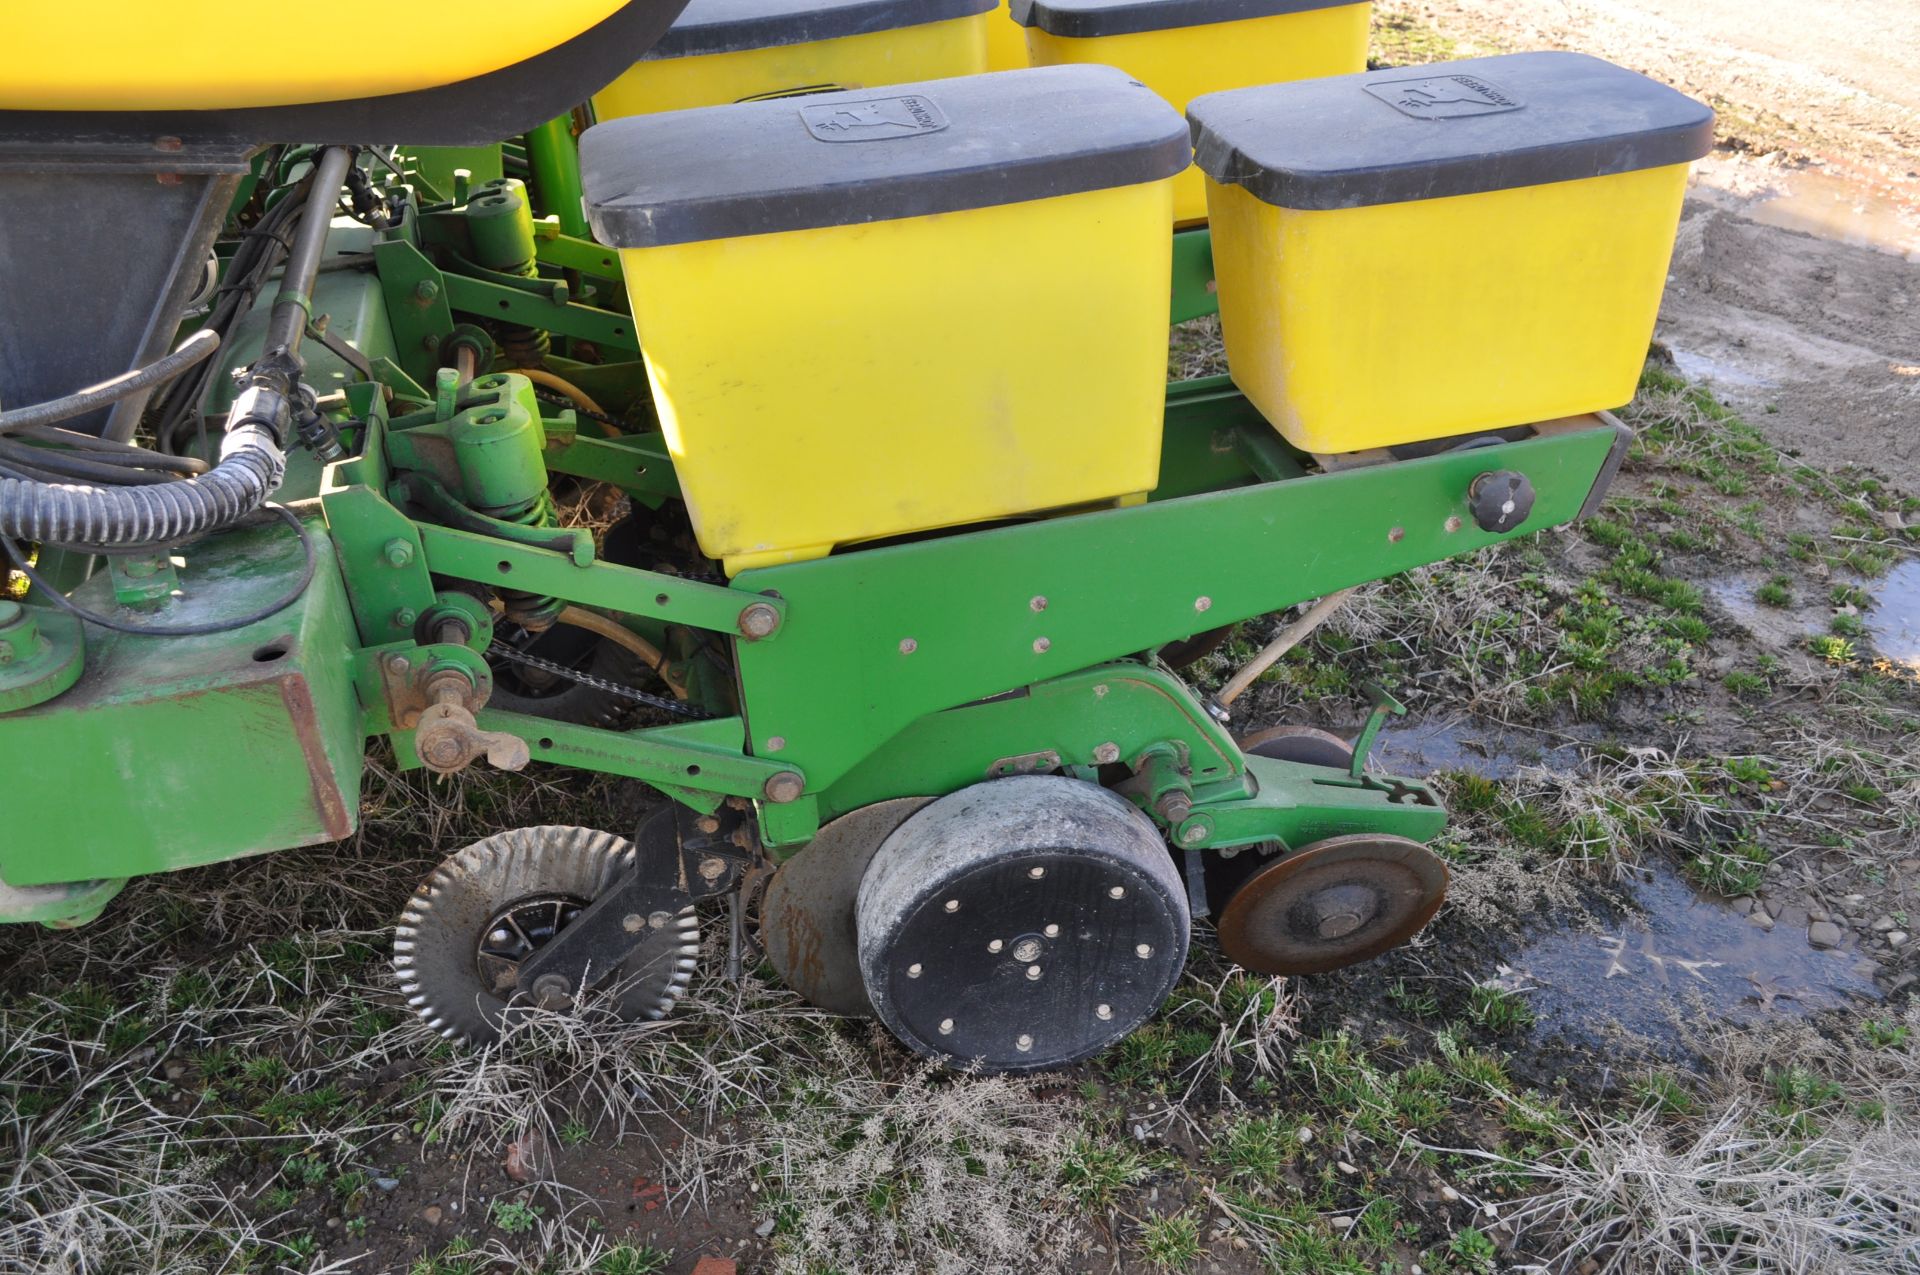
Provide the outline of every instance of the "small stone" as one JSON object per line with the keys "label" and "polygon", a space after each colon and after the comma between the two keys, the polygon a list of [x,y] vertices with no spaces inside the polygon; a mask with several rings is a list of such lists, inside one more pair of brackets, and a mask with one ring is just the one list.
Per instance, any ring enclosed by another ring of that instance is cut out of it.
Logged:
{"label": "small stone", "polygon": [[1842,902],[1850,908],[1857,907],[1867,901],[1865,895],[1856,893],[1845,895]]}
{"label": "small stone", "polygon": [[178,1059],[169,1059],[163,1066],[163,1074],[168,1081],[178,1081],[188,1073],[190,1069],[187,1063]]}
{"label": "small stone", "polygon": [[1778,900],[1769,898],[1763,901],[1763,907],[1768,917],[1772,919],[1778,919],[1783,906]]}
{"label": "small stone", "polygon": [[381,1176],[373,1178],[373,1184],[380,1192],[389,1193],[399,1188],[400,1180],[396,1177]]}
{"label": "small stone", "polygon": [[691,1275],[735,1275],[737,1264],[733,1259],[704,1256],[697,1261]]}
{"label": "small stone", "polygon": [[1909,940],[1909,934],[1905,931],[1896,930],[1889,932],[1886,936],[1886,940],[1889,945],[1896,947],[1904,946]]}
{"label": "small stone", "polygon": [[1743,916],[1750,915],[1756,907],[1756,901],[1750,896],[1742,896],[1732,899],[1730,906],[1735,913]]}
{"label": "small stone", "polygon": [[420,1211],[419,1217],[430,1226],[436,1227],[440,1225],[444,1216],[443,1210],[438,1205],[430,1205]]}
{"label": "small stone", "polygon": [[1335,1229],[1343,1231],[1349,1230],[1355,1225],[1356,1221],[1355,1217],[1342,1215],[1331,1218],[1331,1224]]}
{"label": "small stone", "polygon": [[1809,921],[1815,923],[1828,923],[1832,922],[1832,916],[1827,910],[1819,908],[1809,908],[1807,914]]}
{"label": "small stone", "polygon": [[1461,1198],[1459,1192],[1455,1189],[1448,1185],[1442,1184],[1439,1189],[1442,1199],[1451,1202],[1456,1202]]}
{"label": "small stone", "polygon": [[1577,1269],[1576,1275],[1596,1275],[1601,1269],[1601,1265],[1598,1259],[1588,1256]]}
{"label": "small stone", "polygon": [[1302,1126],[1297,1132],[1298,1140],[1304,1145],[1309,1144],[1314,1140],[1315,1132],[1311,1126]]}
{"label": "small stone", "polygon": [[1357,1167],[1343,1160],[1336,1162],[1336,1167],[1341,1173],[1349,1175],[1356,1175],[1359,1171]]}
{"label": "small stone", "polygon": [[1815,921],[1808,926],[1807,937],[1810,946],[1821,949],[1830,949],[1838,947],[1844,939],[1844,932],[1840,926],[1830,921]]}
{"label": "small stone", "polygon": [[1872,922],[1871,928],[1875,931],[1883,933],[1894,930],[1896,923],[1891,915],[1883,915]]}
{"label": "small stone", "polygon": [[1750,923],[1764,931],[1770,931],[1774,928],[1775,922],[1773,917],[1763,909],[1757,909],[1747,917]]}
{"label": "small stone", "polygon": [[768,1217],[757,1223],[753,1228],[756,1236],[763,1238],[770,1237],[776,1226],[776,1218]]}

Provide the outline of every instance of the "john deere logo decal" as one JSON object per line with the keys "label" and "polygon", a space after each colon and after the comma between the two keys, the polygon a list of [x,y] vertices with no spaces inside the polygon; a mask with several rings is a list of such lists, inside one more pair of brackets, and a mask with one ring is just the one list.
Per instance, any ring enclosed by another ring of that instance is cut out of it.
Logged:
{"label": "john deere logo decal", "polygon": [[1488,81],[1469,75],[1458,74],[1434,77],[1373,81],[1363,85],[1366,91],[1405,114],[1418,119],[1447,119],[1480,116],[1523,109],[1524,103]]}
{"label": "john deere logo decal", "polygon": [[818,139],[829,142],[859,142],[940,132],[948,126],[947,118],[929,98],[917,94],[802,107],[799,113],[808,130]]}

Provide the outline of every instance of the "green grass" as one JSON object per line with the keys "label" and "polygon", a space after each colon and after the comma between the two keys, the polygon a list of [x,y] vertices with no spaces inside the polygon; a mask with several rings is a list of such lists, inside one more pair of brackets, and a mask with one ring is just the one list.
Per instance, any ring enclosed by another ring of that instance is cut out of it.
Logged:
{"label": "green grass", "polygon": [[1141,1226],[1137,1243],[1142,1255],[1150,1264],[1163,1270],[1183,1272],[1191,1269],[1203,1252],[1200,1236],[1200,1220],[1193,1212],[1181,1212],[1146,1222]]}
{"label": "green grass", "polygon": [[1516,993],[1489,984],[1477,984],[1470,989],[1467,1010],[1468,1018],[1480,1026],[1497,1033],[1509,1033],[1523,1030],[1534,1022],[1534,1014],[1523,998]]}

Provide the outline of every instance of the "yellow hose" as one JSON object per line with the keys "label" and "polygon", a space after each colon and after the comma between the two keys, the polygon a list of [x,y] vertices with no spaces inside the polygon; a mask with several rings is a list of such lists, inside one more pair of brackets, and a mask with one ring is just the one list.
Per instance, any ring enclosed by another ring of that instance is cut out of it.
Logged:
{"label": "yellow hose", "polygon": [[540,368],[526,367],[512,370],[536,384],[544,386],[561,394],[572,400],[576,406],[594,415],[589,418],[609,437],[620,437],[620,431],[605,420],[597,419],[608,415],[590,396],[567,380],[548,370]]}
{"label": "yellow hose", "polygon": [[647,640],[618,623],[594,612],[570,605],[563,608],[556,617],[558,622],[589,631],[620,645],[637,656],[660,677],[678,700],[687,699],[687,689],[667,673],[664,655]]}

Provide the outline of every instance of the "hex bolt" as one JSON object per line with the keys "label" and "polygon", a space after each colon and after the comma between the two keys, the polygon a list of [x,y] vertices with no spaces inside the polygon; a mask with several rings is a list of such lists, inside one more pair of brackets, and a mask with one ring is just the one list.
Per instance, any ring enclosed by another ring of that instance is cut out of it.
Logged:
{"label": "hex bolt", "polygon": [[740,633],[749,640],[759,640],[772,635],[779,626],[780,618],[778,610],[768,602],[754,602],[742,609],[737,620],[737,626]]}
{"label": "hex bolt", "polygon": [[430,279],[424,279],[415,284],[414,293],[416,300],[422,303],[429,303],[439,296],[440,288],[438,283]]}
{"label": "hex bolt", "polygon": [[1023,1034],[1017,1038],[1015,1043],[1016,1049],[1020,1052],[1030,1052],[1033,1046],[1033,1039],[1031,1035]]}
{"label": "hex bolt", "polygon": [[1120,753],[1117,743],[1111,742],[1104,742],[1094,748],[1093,759],[1096,764],[1111,764],[1119,761]]}
{"label": "hex bolt", "polygon": [[695,820],[695,827],[702,834],[711,835],[717,832],[720,826],[719,820],[711,815],[703,815]]}
{"label": "hex bolt", "polygon": [[960,906],[960,901],[956,898],[945,901],[944,910],[949,913],[957,912]]}
{"label": "hex bolt", "polygon": [[1136,956],[1142,959],[1147,959],[1151,957],[1153,950],[1151,945],[1142,943],[1137,945],[1135,949]]}
{"label": "hex bolt", "polygon": [[726,864],[724,860],[716,856],[703,858],[698,866],[698,871],[703,880],[711,882],[720,878],[726,872]]}
{"label": "hex bolt", "polygon": [[647,926],[647,920],[638,914],[627,914],[622,921],[622,929],[628,933],[638,933]]}
{"label": "hex bolt", "polygon": [[788,803],[798,799],[804,792],[804,778],[796,771],[781,771],[771,776],[764,782],[763,793],[767,799],[778,804]]}
{"label": "hex bolt", "polygon": [[392,627],[403,629],[411,629],[418,617],[417,613],[413,608],[403,607],[395,611],[392,617]]}
{"label": "hex bolt", "polygon": [[1004,945],[1002,940],[996,938],[988,942],[988,952],[996,954],[1003,950]]}
{"label": "hex bolt", "polygon": [[950,1018],[941,1019],[938,1029],[940,1034],[945,1035],[951,1034],[954,1028],[954,1021]]}
{"label": "hex bolt", "polygon": [[923,965],[917,962],[910,965],[906,971],[908,978],[918,979],[923,973]]}
{"label": "hex bolt", "polygon": [[1042,967],[1036,964],[1028,967],[1026,971],[1026,977],[1031,981],[1036,981],[1042,977]]}
{"label": "hex bolt", "polygon": [[411,668],[411,661],[405,656],[397,653],[393,653],[384,658],[384,664],[389,671],[396,675],[403,675],[409,672]]}
{"label": "hex bolt", "polygon": [[1111,1006],[1105,1003],[1101,1003],[1095,1007],[1096,1016],[1103,1021],[1110,1020],[1113,1016],[1113,1011]]}
{"label": "hex bolt", "polygon": [[664,910],[657,910],[649,914],[647,922],[648,926],[655,929],[664,929],[673,921],[673,914]]}
{"label": "hex bolt", "polygon": [[1109,889],[1108,894],[1111,899],[1118,900],[1124,898],[1126,892],[1124,886],[1115,885]]}
{"label": "hex bolt", "polygon": [[388,541],[383,548],[384,557],[389,564],[396,568],[404,568],[412,563],[414,556],[414,549],[411,543],[404,539],[396,537]]}
{"label": "hex bolt", "polygon": [[562,975],[549,973],[537,979],[532,990],[535,1001],[543,1008],[553,1010],[565,1009],[571,999],[571,987],[568,980]]}
{"label": "hex bolt", "polygon": [[1185,821],[1192,811],[1192,800],[1190,794],[1179,789],[1168,789],[1156,802],[1156,811],[1170,824],[1177,825]]}

